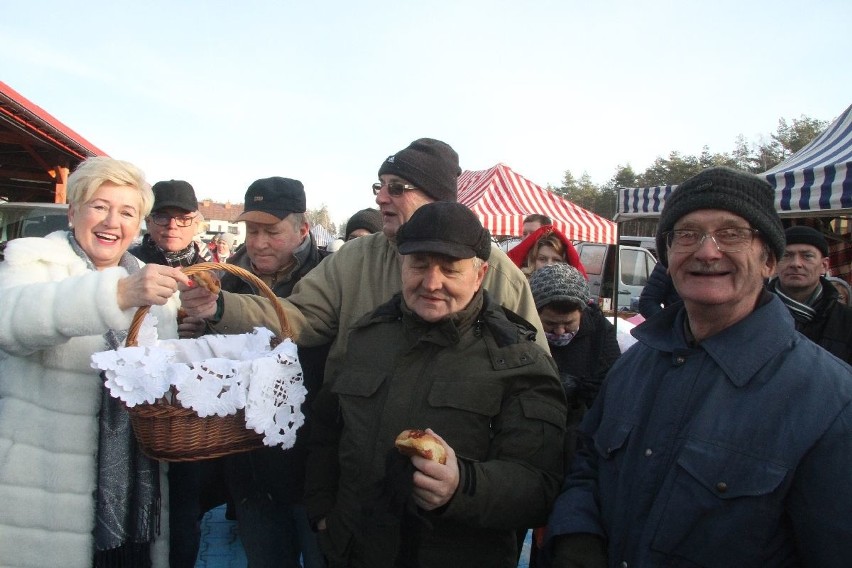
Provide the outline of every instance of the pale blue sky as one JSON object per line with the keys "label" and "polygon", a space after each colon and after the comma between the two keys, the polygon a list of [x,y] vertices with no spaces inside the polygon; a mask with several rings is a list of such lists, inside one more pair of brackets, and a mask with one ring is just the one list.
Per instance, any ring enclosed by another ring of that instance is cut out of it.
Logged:
{"label": "pale blue sky", "polygon": [[162,1],[132,2],[96,0],[81,4],[54,1],[4,2],[0,24],[0,78],[112,156],[142,166],[151,182],[177,177],[193,183],[199,196],[240,202],[247,186],[256,178],[279,175],[304,181],[310,209],[326,204],[337,222],[374,203],[370,188],[382,159],[423,135],[445,140],[459,152],[462,169],[485,169],[501,161],[540,185],[559,184],[566,168],[578,177],[586,170],[597,184],[609,180],[618,165],[629,163],[639,172],[672,149],[696,155],[706,143],[712,152],[730,152],[739,133],[752,141],[775,130],[779,117],[833,119],[852,102],[849,31],[852,3],[846,0],[787,1],[718,0],[713,2],[548,0],[544,1],[465,0],[424,2]]}

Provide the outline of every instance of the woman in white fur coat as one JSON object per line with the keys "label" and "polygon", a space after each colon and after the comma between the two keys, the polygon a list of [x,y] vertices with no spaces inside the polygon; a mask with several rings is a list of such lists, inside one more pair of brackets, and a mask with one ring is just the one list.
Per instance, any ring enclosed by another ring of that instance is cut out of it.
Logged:
{"label": "woman in white fur coat", "polygon": [[68,178],[69,232],[59,231],[42,238],[22,238],[8,242],[0,269],[0,565],[21,567],[168,566],[168,516],[161,509],[161,497],[169,493],[160,483],[159,465],[138,452],[125,408],[105,391],[101,377],[91,366],[91,354],[120,346],[137,306],[154,305],[161,338],[176,337],[176,290],[189,279],[177,269],[158,265],[144,265],[126,252],[153,204],[153,194],[141,171],[130,163],[98,156],[84,161]]}

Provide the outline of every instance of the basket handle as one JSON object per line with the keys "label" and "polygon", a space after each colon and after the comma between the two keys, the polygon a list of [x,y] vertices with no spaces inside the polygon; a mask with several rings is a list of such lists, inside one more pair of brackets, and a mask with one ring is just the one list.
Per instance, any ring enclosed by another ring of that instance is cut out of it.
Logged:
{"label": "basket handle", "polygon": [[[261,279],[248,271],[233,264],[210,262],[204,262],[185,267],[181,269],[187,276],[206,271],[223,270],[241,278],[251,284],[264,296],[269,299],[278,319],[280,331],[279,338],[291,338],[292,334],[288,324],[286,315],[275,294]],[[126,347],[137,346],[137,337],[146,314],[150,311],[150,306],[143,306],[138,308],[130,324],[126,341]]]}

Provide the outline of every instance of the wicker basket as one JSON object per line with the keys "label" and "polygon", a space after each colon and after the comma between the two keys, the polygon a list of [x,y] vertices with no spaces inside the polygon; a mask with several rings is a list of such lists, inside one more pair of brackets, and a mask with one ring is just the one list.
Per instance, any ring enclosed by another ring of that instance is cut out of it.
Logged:
{"label": "wicker basket", "polygon": [[[220,457],[264,447],[262,442],[263,436],[246,427],[244,411],[240,409],[235,415],[199,417],[194,410],[182,407],[177,400],[176,392],[172,392],[171,401],[164,397],[153,404],[143,404],[128,408],[133,428],[141,449],[148,456],[159,461],[176,462],[195,461]],[[239,277],[255,286],[259,292],[270,300],[279,322],[280,329],[279,340],[291,337],[286,316],[276,297],[266,284],[249,272],[234,265],[213,262],[194,265],[181,269],[188,275],[211,270],[223,270]],[[134,346],[144,318],[151,307],[139,307],[131,323],[126,342],[126,346]]]}

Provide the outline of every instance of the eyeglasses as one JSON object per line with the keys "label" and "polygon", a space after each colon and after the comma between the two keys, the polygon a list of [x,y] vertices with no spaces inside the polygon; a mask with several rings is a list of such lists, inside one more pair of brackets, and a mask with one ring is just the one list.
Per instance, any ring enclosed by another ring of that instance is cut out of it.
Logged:
{"label": "eyeglasses", "polygon": [[752,228],[738,228],[725,228],[710,232],[706,232],[693,229],[681,229],[668,231],[664,233],[667,245],[674,252],[693,252],[699,249],[707,237],[711,237],[719,252],[739,252],[745,250],[751,243],[754,237],[759,231]]}
{"label": "eyeglasses", "polygon": [[169,226],[172,219],[174,219],[177,226],[180,227],[188,227],[192,224],[196,217],[195,215],[181,216],[172,216],[164,214],[150,214],[149,219],[155,224],[161,226]]}
{"label": "eyeglasses", "polygon": [[387,187],[388,194],[393,197],[399,197],[406,191],[418,189],[416,186],[400,183],[402,182],[391,182],[385,183],[381,182],[377,182],[372,184],[373,195],[378,195],[382,187]]}

